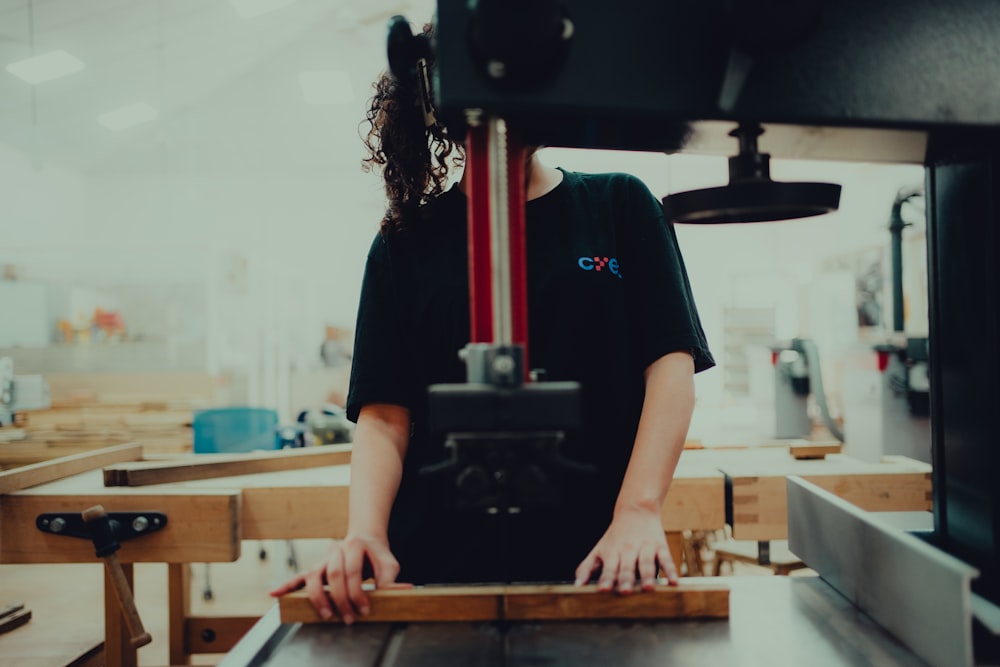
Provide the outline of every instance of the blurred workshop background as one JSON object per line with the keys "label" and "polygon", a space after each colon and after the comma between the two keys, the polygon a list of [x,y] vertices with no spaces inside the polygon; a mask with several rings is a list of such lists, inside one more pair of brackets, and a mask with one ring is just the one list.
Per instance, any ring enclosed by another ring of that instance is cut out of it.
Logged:
{"label": "blurred workshop background", "polygon": [[[363,171],[362,124],[373,80],[386,68],[385,29],[391,15],[431,19],[434,0],[0,0],[0,418],[0,471],[123,443],[140,442],[145,456],[223,450],[220,432],[251,429],[261,449],[350,442],[351,428],[343,413],[363,266],[385,206],[379,177]],[[926,386],[927,288],[922,151],[911,164],[812,161],[809,133],[802,133],[771,165],[774,180],[834,182],[843,186],[839,210],[821,217],[741,226],[676,225],[700,315],[719,367],[696,377],[697,405],[688,438],[689,449],[743,447],[783,440],[843,441],[844,453],[876,463],[887,452],[929,461]],[[543,148],[542,162],[573,171],[630,171],[658,196],[726,184],[734,141],[697,144],[683,154]],[[217,569],[225,605],[249,609],[236,591],[259,564],[255,549],[246,552],[243,572]],[[25,566],[6,565],[8,593],[45,609]],[[51,598],[53,606],[73,609],[100,591],[96,565],[66,565],[87,570],[87,589]],[[274,566],[261,576],[273,583],[286,575],[284,546],[268,545]],[[197,610],[207,607],[208,568],[192,571]],[[895,450],[886,431],[911,423],[920,431]],[[166,623],[163,604],[145,599],[150,624]],[[300,544],[299,562],[323,552],[316,544]],[[159,643],[143,664],[167,662]],[[251,610],[270,603],[255,587]],[[87,620],[100,637],[100,614]],[[776,136],[764,132],[761,150]]]}
{"label": "blurred workshop background", "polygon": [[[0,0],[0,169],[4,203],[0,217],[0,356],[12,360],[15,375],[43,374],[50,386],[53,409],[96,402],[189,408],[247,405],[276,409],[281,423],[293,422],[303,410],[342,402],[363,263],[384,207],[378,176],[362,172],[359,132],[372,81],[385,68],[384,29],[391,14],[430,18],[434,4],[427,0],[86,0]],[[774,160],[771,174],[778,180],[824,180],[844,185],[840,210],[820,218],[726,228],[679,226],[677,230],[706,331],[720,364],[715,371],[698,376],[698,406],[690,437],[707,441],[774,437],[774,377],[770,347],[777,341],[806,336],[818,342],[830,412],[843,420],[841,390],[851,349],[876,344],[893,329],[889,217],[897,193],[922,187],[922,166]],[[604,152],[548,148],[541,155],[546,163],[584,171],[622,170],[637,174],[658,195],[726,183],[726,156]],[[914,201],[913,224],[903,232],[906,333],[926,335],[926,274],[922,211]],[[190,430],[161,436],[165,448],[189,447]],[[48,423],[41,413],[27,422],[39,426]]]}

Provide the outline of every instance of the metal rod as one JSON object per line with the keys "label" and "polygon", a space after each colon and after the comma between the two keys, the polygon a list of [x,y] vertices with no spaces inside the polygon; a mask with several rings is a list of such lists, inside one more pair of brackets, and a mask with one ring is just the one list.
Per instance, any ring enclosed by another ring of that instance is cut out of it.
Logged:
{"label": "metal rod", "polygon": [[489,199],[490,205],[493,314],[493,343],[502,346],[512,345],[511,300],[511,278],[509,187],[507,170],[508,160],[506,122],[501,118],[490,118],[489,123],[489,151],[490,187]]}
{"label": "metal rod", "polygon": [[508,198],[511,302],[511,328],[513,345],[521,347],[522,355],[523,381],[528,381],[530,370],[528,335],[527,259],[526,250],[526,215],[525,211],[526,189],[526,162],[523,158],[524,147],[516,128],[507,127],[507,149],[509,158],[507,168],[509,192]]}

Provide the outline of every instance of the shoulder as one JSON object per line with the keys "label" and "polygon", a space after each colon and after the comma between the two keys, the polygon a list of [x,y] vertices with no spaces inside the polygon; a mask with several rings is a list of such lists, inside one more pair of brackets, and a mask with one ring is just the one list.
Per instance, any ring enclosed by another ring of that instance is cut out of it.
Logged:
{"label": "shoulder", "polygon": [[429,243],[435,243],[442,237],[464,232],[465,226],[466,201],[465,196],[458,187],[453,187],[420,206],[418,217],[405,227],[379,232],[371,248],[370,253],[377,251],[385,256],[407,251],[421,249]]}
{"label": "shoulder", "polygon": [[564,171],[565,182],[570,192],[576,196],[597,203],[609,204],[621,212],[647,217],[660,215],[662,211],[660,201],[643,181],[634,175],[622,172],[588,173]]}
{"label": "shoulder", "polygon": [[646,184],[640,179],[632,174],[621,172],[587,173],[563,170],[566,183],[569,188],[588,191],[598,196],[605,196],[618,199],[623,197],[643,199],[656,199]]}

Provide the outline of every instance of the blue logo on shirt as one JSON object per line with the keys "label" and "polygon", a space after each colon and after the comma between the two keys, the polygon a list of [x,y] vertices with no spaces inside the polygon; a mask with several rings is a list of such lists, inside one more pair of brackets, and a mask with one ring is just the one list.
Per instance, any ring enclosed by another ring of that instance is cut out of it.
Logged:
{"label": "blue logo on shirt", "polygon": [[580,257],[578,260],[578,266],[585,271],[595,271],[600,272],[606,269],[608,271],[619,278],[622,278],[618,258],[600,257]]}

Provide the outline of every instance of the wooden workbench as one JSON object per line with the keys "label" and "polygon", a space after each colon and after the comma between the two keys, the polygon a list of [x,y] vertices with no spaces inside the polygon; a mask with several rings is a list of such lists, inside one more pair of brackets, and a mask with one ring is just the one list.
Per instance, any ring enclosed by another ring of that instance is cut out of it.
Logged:
{"label": "wooden workbench", "polygon": [[[42,512],[77,512],[99,503],[108,511],[162,511],[172,518],[164,531],[125,543],[119,554],[122,562],[169,562],[170,663],[182,664],[190,654],[226,651],[257,621],[255,617],[197,617],[191,615],[189,563],[236,561],[243,539],[289,539],[338,537],[346,532],[349,466],[344,465],[132,487],[105,487],[101,468],[110,464],[97,453],[95,469],[76,473],[59,460],[44,464],[65,475],[51,481],[33,481],[30,487],[0,495],[0,563],[51,563],[94,562],[93,549],[88,541],[45,534],[35,529],[34,518]],[[780,447],[743,450],[685,450],[663,509],[663,527],[672,538],[687,530],[716,530],[723,527],[729,514],[736,538],[754,540],[782,539],[787,535],[784,478],[790,474],[800,475],[869,510],[921,510],[930,508],[930,468],[923,463],[897,458],[881,464],[866,464],[838,455],[815,461],[797,461]],[[134,664],[134,651],[129,652],[121,626],[111,617],[107,623],[106,651],[110,664]],[[133,458],[142,457],[139,449],[123,447]],[[675,560],[680,563],[676,539],[671,539]],[[7,490],[0,478],[0,494]]]}
{"label": "wooden workbench", "polygon": [[931,482],[931,467],[926,463],[900,456],[885,457],[881,463],[868,463],[838,453],[815,460],[796,460],[789,455],[787,449],[775,447],[753,447],[755,448],[716,450],[709,449],[685,451],[681,458],[682,464],[717,470],[725,475],[727,491],[727,522],[732,526],[733,539],[762,541],[787,539],[787,509],[785,493],[785,479],[790,475],[800,476],[867,511],[928,511],[932,509]]}
{"label": "wooden workbench", "polygon": [[[105,456],[94,469],[73,473],[75,469],[58,460],[44,464],[57,478],[47,482],[38,469],[28,488],[13,490],[0,479],[0,509],[0,563],[54,563],[95,562],[93,548],[88,541],[43,533],[35,527],[35,516],[48,512],[79,512],[99,503],[109,512],[134,511],[159,511],[168,515],[168,524],[162,531],[124,543],[118,554],[125,566],[138,562],[167,562],[170,633],[170,664],[183,664],[192,653],[227,651],[258,618],[254,617],[211,618],[190,616],[189,563],[235,561],[239,556],[243,539],[286,539],[338,537],[346,533],[349,467],[344,465],[133,487],[105,487],[102,468],[111,464]],[[663,508],[664,529],[675,534],[688,529],[715,530],[725,525],[724,478],[718,471],[693,463],[681,465]],[[107,617],[105,651],[108,664],[133,665],[136,659],[112,610]],[[135,459],[136,448],[116,448]],[[201,462],[206,454],[189,460]],[[216,639],[206,643],[206,635]]]}

